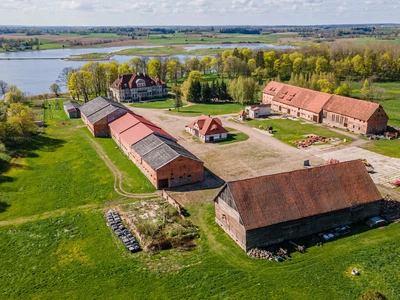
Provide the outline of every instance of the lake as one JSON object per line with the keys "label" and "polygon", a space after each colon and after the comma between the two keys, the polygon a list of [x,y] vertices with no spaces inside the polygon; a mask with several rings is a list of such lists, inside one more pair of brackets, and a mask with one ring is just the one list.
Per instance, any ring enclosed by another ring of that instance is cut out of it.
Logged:
{"label": "lake", "polygon": [[[70,49],[62,49],[16,52],[0,53],[0,79],[10,84],[14,84],[28,96],[40,94],[49,93],[49,88],[57,79],[61,71],[66,67],[79,68],[88,62],[86,61],[72,61],[62,60],[72,55],[76,55],[90,53],[111,53],[130,48],[153,48],[159,46],[131,46],[127,47],[90,48]],[[259,44],[221,44],[213,45],[198,45],[185,47],[188,50],[214,48],[233,48],[237,47],[257,49],[274,47],[273,45]],[[115,55],[111,58],[119,63],[124,63],[134,56]],[[173,55],[182,61],[194,55]],[[290,48],[290,46],[275,46],[279,49],[285,49]]]}

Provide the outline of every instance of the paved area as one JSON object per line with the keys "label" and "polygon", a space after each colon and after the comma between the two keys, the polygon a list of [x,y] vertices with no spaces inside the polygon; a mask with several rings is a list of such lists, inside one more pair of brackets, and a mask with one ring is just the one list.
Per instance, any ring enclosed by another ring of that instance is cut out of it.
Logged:
{"label": "paved area", "polygon": [[388,187],[392,187],[392,183],[400,179],[400,159],[392,158],[379,154],[354,146],[350,146],[339,150],[330,151],[328,152],[314,153],[314,155],[323,159],[324,160],[328,160],[332,158],[337,159],[340,161],[347,161],[351,160],[364,158],[374,167],[374,171],[371,176],[376,184],[380,184],[384,185]]}

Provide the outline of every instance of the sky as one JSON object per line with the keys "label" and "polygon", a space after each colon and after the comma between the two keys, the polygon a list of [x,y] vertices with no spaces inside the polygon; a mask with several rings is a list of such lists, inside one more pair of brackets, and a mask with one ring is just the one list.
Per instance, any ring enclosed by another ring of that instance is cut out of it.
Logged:
{"label": "sky", "polygon": [[185,0],[146,0],[140,1],[130,0],[8,0],[0,0],[0,25],[21,25],[40,26],[44,25],[81,26],[146,26],[157,25],[161,26],[174,25],[305,25],[338,24],[393,23],[399,23],[400,5],[400,0]]}

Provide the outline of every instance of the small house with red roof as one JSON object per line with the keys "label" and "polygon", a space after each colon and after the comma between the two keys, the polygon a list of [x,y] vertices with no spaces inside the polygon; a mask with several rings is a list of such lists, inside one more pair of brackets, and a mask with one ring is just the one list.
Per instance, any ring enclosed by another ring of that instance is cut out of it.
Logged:
{"label": "small house with red roof", "polygon": [[109,93],[112,100],[119,102],[126,102],[139,101],[163,97],[168,95],[168,88],[165,82],[163,82],[159,77],[152,78],[148,75],[144,73],[139,73],[135,74],[128,74],[122,75],[111,84]]}
{"label": "small house with red roof", "polygon": [[241,110],[238,115],[238,119],[241,121],[246,120],[246,119],[248,115],[249,114],[245,112],[247,111]]}
{"label": "small house with red roof", "polygon": [[228,131],[222,126],[222,122],[219,118],[215,118],[208,116],[202,115],[192,122],[186,126],[186,131],[199,139],[203,142],[212,142],[226,140],[228,136]]}

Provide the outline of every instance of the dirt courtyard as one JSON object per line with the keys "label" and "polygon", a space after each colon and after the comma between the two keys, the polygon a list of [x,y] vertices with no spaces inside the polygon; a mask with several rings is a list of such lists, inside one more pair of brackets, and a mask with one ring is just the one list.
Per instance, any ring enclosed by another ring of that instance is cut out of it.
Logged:
{"label": "dirt courtyard", "polygon": [[152,109],[134,108],[130,107],[132,111],[147,118],[162,128],[177,139],[179,143],[190,151],[205,163],[205,167],[207,168],[225,181],[231,181],[243,179],[281,172],[290,171],[303,168],[304,160],[310,160],[311,165],[318,165],[324,162],[323,160],[308,153],[285,144],[271,136],[267,132],[252,128],[231,120],[231,115],[219,116],[225,126],[241,131],[249,136],[249,140],[224,145],[208,143],[204,144],[198,141],[190,135],[185,132],[185,126],[196,118],[171,114],[164,110]]}

